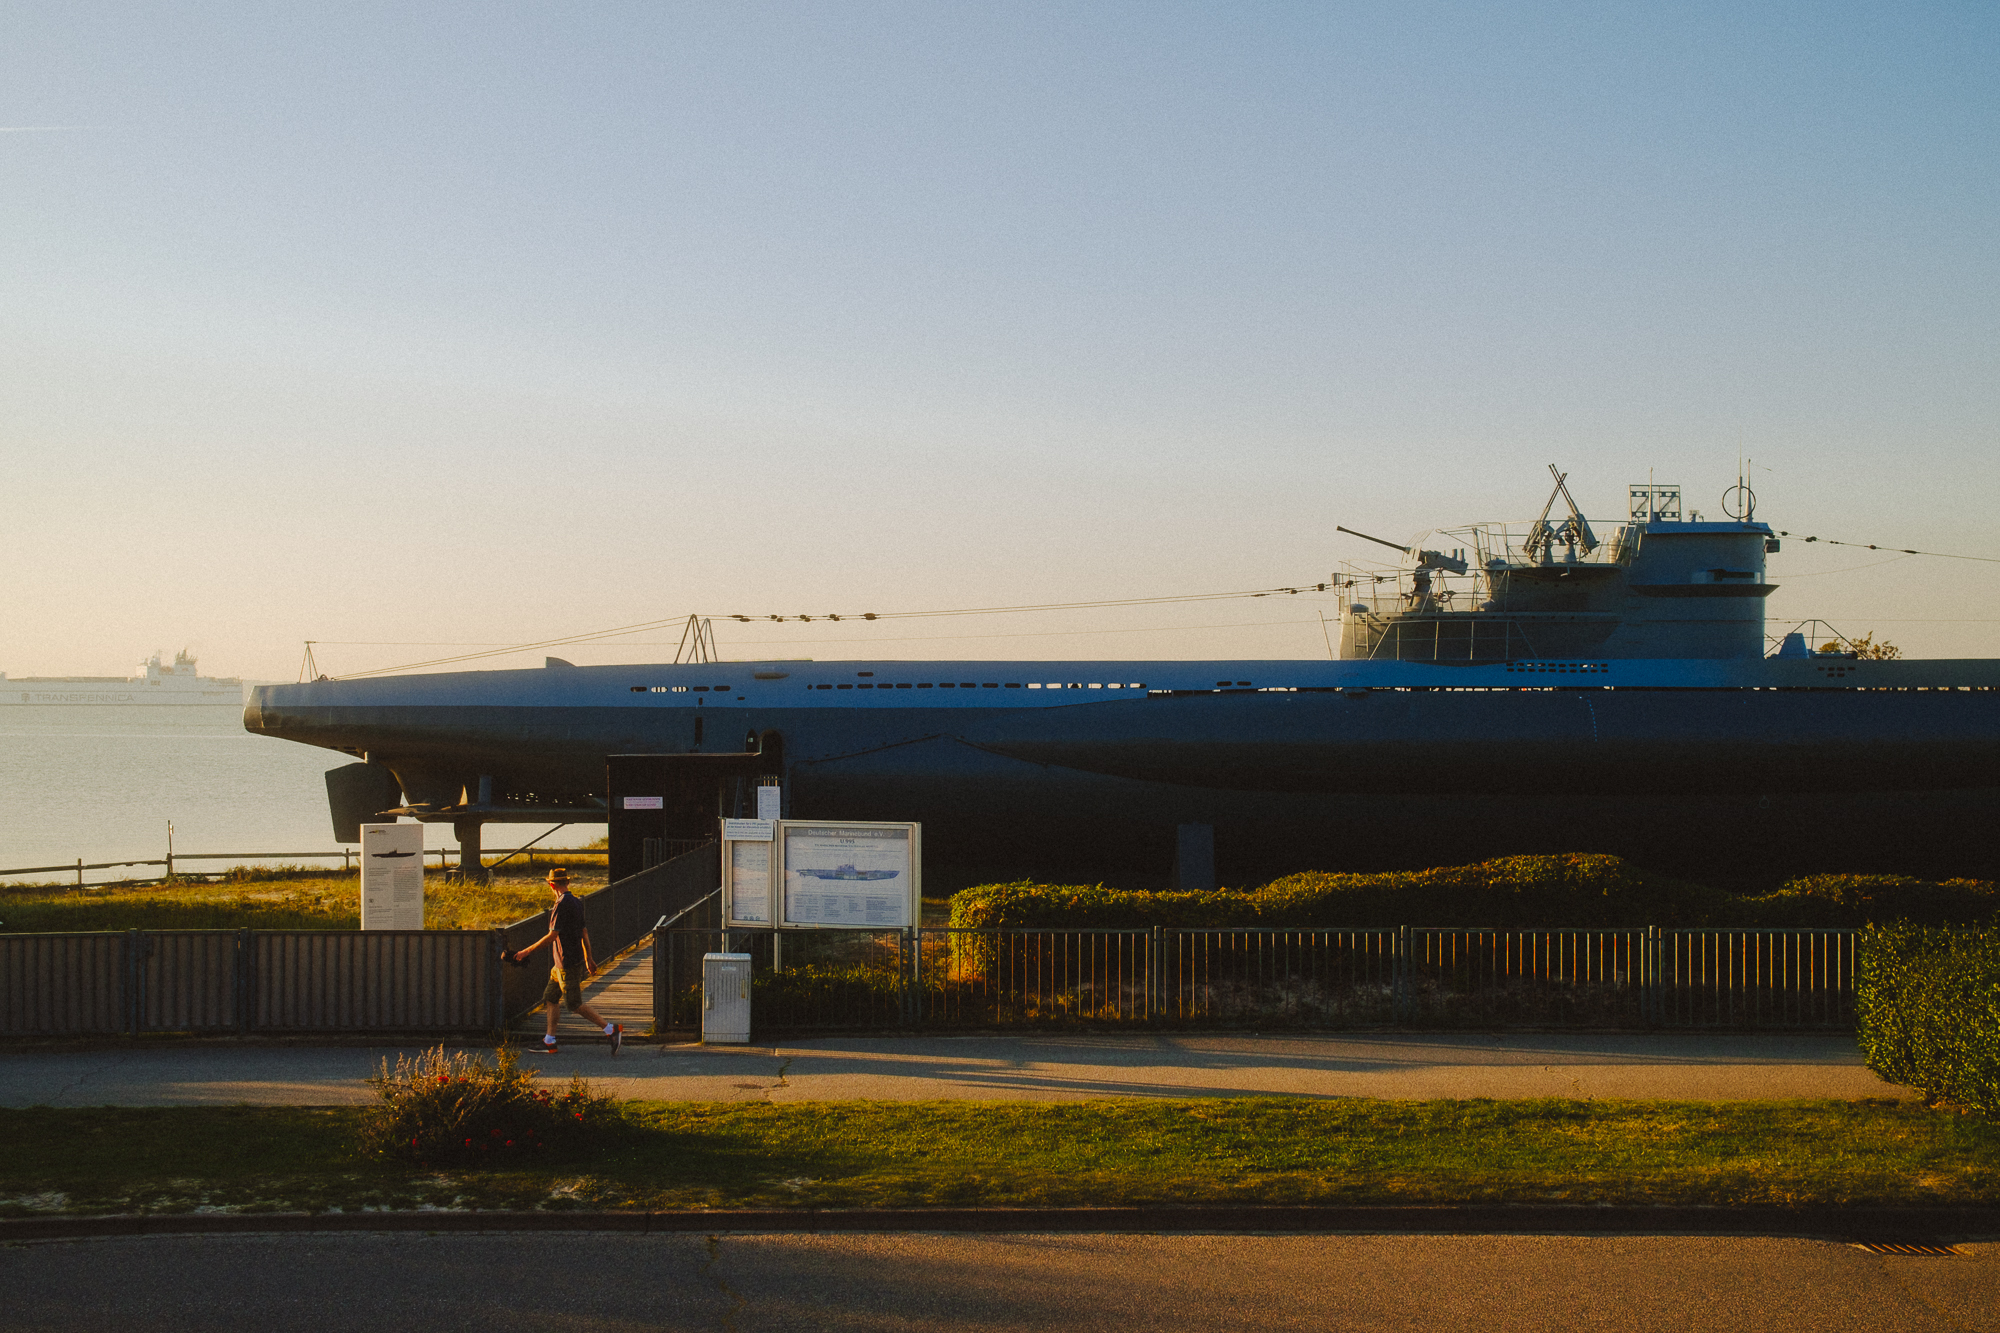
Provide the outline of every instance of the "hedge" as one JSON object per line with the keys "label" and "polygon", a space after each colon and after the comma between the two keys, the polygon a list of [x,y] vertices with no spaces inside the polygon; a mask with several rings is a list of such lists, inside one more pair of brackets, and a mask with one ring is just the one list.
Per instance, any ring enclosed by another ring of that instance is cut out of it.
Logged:
{"label": "hedge", "polygon": [[1858,943],[1856,1013],[1858,1041],[1869,1068],[1892,1082],[1921,1090],[1929,1100],[1948,1102],[2000,1119],[2000,930],[1947,928],[1898,923],[1864,928]]}
{"label": "hedge", "polygon": [[1059,886],[1022,882],[976,886],[953,896],[951,919],[953,926],[1070,928],[1123,927],[1470,925],[1632,925],[1677,923],[1712,913],[1724,895],[1684,882],[1641,876],[1617,856],[1571,854],[1503,858],[1478,864],[1410,872],[1294,874],[1252,890],[1220,889],[1208,892],[1141,892],[1092,885]]}
{"label": "hedge", "polygon": [[1938,924],[2000,924],[2000,896],[1991,882],[1966,880],[1936,882],[1891,875],[1817,875],[1794,879],[1770,894],[1747,897],[1639,870],[1616,856],[1580,853],[1502,858],[1472,865],[1408,872],[1295,874],[1254,889],[1148,893],[1097,885],[1055,885],[1024,881],[974,886],[953,896],[950,920],[955,927],[1064,929],[1173,927],[1454,925],[1554,927],[1697,926],[1848,927],[1898,918]]}
{"label": "hedge", "polygon": [[1874,874],[1820,874],[1793,879],[1771,894],[1736,901],[1741,924],[1783,927],[1853,927],[1897,920],[1934,925],[2000,924],[2000,896],[1993,882],[1959,879],[1934,882],[1907,876]]}

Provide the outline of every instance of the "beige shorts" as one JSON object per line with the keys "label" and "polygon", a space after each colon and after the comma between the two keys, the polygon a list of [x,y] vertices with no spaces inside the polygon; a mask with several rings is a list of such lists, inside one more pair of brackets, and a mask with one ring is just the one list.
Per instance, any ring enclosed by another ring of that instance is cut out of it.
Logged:
{"label": "beige shorts", "polygon": [[565,1003],[571,1011],[576,1011],[583,1003],[580,979],[567,975],[562,968],[553,968],[542,998],[541,1004]]}

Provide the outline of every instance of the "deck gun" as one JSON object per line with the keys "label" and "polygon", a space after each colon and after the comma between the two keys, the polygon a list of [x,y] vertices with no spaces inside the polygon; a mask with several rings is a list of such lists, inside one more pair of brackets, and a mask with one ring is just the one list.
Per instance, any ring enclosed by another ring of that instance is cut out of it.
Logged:
{"label": "deck gun", "polygon": [[[1555,480],[1555,487],[1539,518],[1531,528],[1523,548],[1530,558],[1541,556],[1543,563],[1548,563],[1555,545],[1564,543],[1569,549],[1567,559],[1574,564],[1577,547],[1586,555],[1594,551],[1598,543],[1587,522],[1567,488],[1565,475],[1552,463],[1548,470]],[[1566,502],[1570,516],[1560,524],[1551,525],[1548,520],[1557,498]]]}
{"label": "deck gun", "polygon": [[1439,570],[1454,574],[1465,574],[1469,568],[1462,554],[1448,556],[1442,552],[1431,550],[1419,550],[1337,525],[1337,531],[1352,535],[1392,548],[1417,559],[1419,569],[1430,570]]}

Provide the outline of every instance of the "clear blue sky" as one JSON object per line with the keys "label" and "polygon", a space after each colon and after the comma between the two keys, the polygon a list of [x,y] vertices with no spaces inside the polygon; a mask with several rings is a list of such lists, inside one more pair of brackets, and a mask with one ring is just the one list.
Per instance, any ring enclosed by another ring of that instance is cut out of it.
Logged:
{"label": "clear blue sky", "polygon": [[[194,644],[214,671],[290,678],[308,636],[334,672],[435,656],[424,644],[512,642],[690,612],[878,611],[1212,591],[1306,580],[1365,554],[1334,523],[1392,535],[1539,510],[1546,462],[1562,464],[1587,510],[1616,515],[1625,483],[1654,472],[1709,509],[1749,453],[1766,517],[1794,531],[2000,557],[1999,9],[1990,4],[704,4],[88,5],[0,6],[0,511],[8,552],[0,670],[119,672],[150,648]],[[1292,601],[843,629],[724,630],[727,656],[1307,656],[1324,653],[1314,608]],[[1787,545],[1772,613],[1875,630],[1923,655],[1990,655],[2000,644],[2000,565],[1900,561]],[[576,660],[659,660],[658,635]]]}

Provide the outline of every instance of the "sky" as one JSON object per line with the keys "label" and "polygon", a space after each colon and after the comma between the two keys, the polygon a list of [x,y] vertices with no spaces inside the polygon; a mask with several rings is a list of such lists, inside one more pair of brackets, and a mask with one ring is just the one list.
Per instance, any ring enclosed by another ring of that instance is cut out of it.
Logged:
{"label": "sky", "polygon": [[[8,551],[0,671],[121,674],[152,649],[195,648],[209,673],[291,680],[307,639],[332,674],[689,615],[887,612],[1174,596],[1302,584],[1372,553],[1335,524],[1393,537],[1539,512],[1555,462],[1591,516],[1621,517],[1626,483],[1656,477],[1711,514],[1748,456],[1761,519],[1796,533],[1983,557],[1927,560],[1791,542],[1772,560],[1774,624],[1814,616],[1933,657],[2000,651],[2000,110],[2000,10],[1988,4],[1013,3],[113,5],[0,3],[0,527]],[[716,624],[725,658],[1323,658],[1331,596],[849,624]],[[655,630],[561,652],[579,663],[671,660],[677,633]],[[539,666],[540,649],[487,664]]]}

